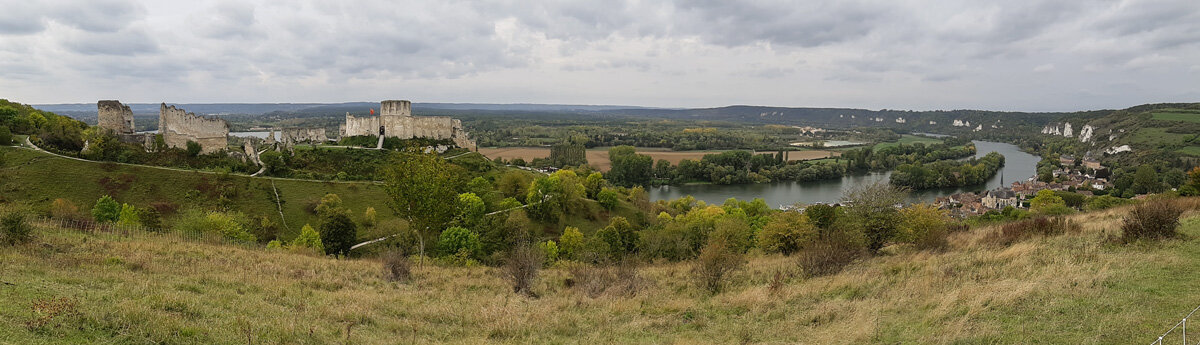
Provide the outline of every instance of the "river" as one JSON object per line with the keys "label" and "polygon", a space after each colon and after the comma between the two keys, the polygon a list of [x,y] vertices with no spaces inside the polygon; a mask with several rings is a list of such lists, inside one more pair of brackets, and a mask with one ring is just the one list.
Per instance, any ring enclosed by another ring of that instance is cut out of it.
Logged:
{"label": "river", "polygon": [[[889,180],[891,171],[848,176],[836,179],[806,182],[789,181],[758,184],[725,185],[699,184],[653,187],[648,190],[651,201],[676,199],[688,195],[711,204],[719,204],[731,197],[741,200],[750,200],[754,198],[763,198],[772,208],[799,202],[804,204],[837,202],[845,191],[855,186]],[[973,141],[977,149],[976,157],[981,157],[991,152],[998,152],[1005,156],[1005,166],[984,184],[957,188],[929,189],[912,193],[909,201],[933,201],[935,198],[968,191],[975,192],[987,190],[1010,184],[1014,181],[1028,179],[1036,174],[1036,165],[1040,158],[1020,150],[1017,146],[1004,143],[981,141]]]}

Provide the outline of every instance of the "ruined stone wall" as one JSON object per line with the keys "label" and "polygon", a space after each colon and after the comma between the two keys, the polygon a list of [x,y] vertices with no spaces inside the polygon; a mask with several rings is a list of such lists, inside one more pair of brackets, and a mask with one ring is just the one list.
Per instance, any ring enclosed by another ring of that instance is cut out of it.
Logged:
{"label": "ruined stone wall", "polygon": [[186,141],[194,141],[200,144],[202,148],[201,153],[207,153],[215,152],[225,148],[228,143],[229,124],[222,119],[199,116],[173,106],[168,106],[163,103],[160,107],[159,129],[165,142],[169,147],[186,148]]}
{"label": "ruined stone wall", "polygon": [[457,146],[474,150],[475,144],[463,128],[460,120],[442,116],[411,116],[411,102],[390,100],[381,102],[380,117],[356,117],[346,113],[346,123],[339,127],[339,131],[342,136],[371,135],[378,135],[379,127],[384,127],[385,136],[405,139],[420,138],[443,139],[451,139]]}
{"label": "ruined stone wall", "polygon": [[350,136],[373,135],[378,135],[379,121],[381,117],[356,117],[347,113],[344,128],[340,128],[341,136],[346,137]]}
{"label": "ruined stone wall", "polygon": [[281,139],[286,143],[324,143],[329,141],[324,128],[318,127],[314,127],[312,128],[286,128],[281,131]]}
{"label": "ruined stone wall", "polygon": [[133,114],[129,106],[124,105],[116,100],[102,100],[97,102],[98,110],[98,126],[104,128],[112,130],[118,135],[135,133]]}

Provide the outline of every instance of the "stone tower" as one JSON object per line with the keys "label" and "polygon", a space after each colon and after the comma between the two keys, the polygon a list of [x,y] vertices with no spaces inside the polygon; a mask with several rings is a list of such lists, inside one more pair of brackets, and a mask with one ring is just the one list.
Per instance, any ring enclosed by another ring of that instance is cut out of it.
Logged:
{"label": "stone tower", "polygon": [[134,119],[130,107],[122,104],[116,100],[102,100],[97,102],[98,110],[98,123],[99,127],[113,130],[118,135],[134,133]]}
{"label": "stone tower", "polygon": [[380,111],[380,116],[384,117],[389,116],[411,117],[411,102],[407,100],[386,100],[381,102]]}

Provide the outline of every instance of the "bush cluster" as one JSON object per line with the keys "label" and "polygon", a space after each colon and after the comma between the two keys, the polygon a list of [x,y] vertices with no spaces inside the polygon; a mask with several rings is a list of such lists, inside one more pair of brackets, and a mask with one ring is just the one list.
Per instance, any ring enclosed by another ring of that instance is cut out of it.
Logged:
{"label": "bush cluster", "polygon": [[1058,235],[1069,232],[1076,232],[1080,230],[1080,225],[1062,217],[1038,217],[1004,224],[998,231],[993,233],[987,237],[987,241],[997,244],[1007,246],[1033,236],[1051,236]]}
{"label": "bush cluster", "polygon": [[1123,220],[1122,229],[1122,240],[1128,242],[1143,239],[1158,239],[1175,237],[1177,234],[1176,230],[1179,224],[1179,218],[1184,210],[1170,201],[1152,201],[1135,206]]}

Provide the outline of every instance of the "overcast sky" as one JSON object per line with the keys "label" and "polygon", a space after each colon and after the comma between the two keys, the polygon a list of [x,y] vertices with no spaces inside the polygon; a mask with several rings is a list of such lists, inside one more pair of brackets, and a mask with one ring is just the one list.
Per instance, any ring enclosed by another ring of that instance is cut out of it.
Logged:
{"label": "overcast sky", "polygon": [[90,103],[103,98],[131,102],[332,102],[407,99],[420,102],[546,103],[703,107],[737,104],[912,109],[983,109],[1043,111],[1121,108],[1150,102],[1200,102],[1200,0],[1134,1],[1049,0],[959,1],[546,1],[204,1],[6,1],[0,13],[0,97],[26,103]]}

